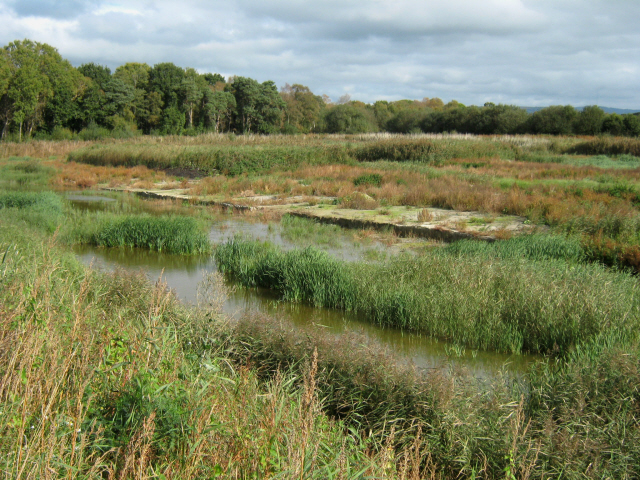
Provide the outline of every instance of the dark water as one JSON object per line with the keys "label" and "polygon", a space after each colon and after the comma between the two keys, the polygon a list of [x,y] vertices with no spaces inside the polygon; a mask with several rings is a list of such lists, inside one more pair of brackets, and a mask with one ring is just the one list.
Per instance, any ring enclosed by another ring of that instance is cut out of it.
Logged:
{"label": "dark water", "polygon": [[[537,357],[522,355],[509,355],[465,349],[458,349],[454,346],[425,337],[388,328],[384,329],[371,324],[351,313],[301,304],[293,304],[279,301],[272,291],[260,289],[246,289],[230,285],[231,291],[223,307],[224,312],[231,316],[237,318],[248,310],[260,311],[279,318],[285,318],[293,324],[302,327],[314,324],[336,334],[352,331],[360,333],[423,368],[435,368],[455,366],[466,368],[479,377],[490,377],[502,370],[511,374],[523,372]],[[109,249],[81,246],[74,250],[83,263],[110,270],[120,267],[128,270],[142,270],[152,281],[162,278],[181,300],[195,304],[197,287],[205,274],[216,270],[215,261],[210,257],[194,257],[166,254],[139,249]],[[210,237],[214,242],[221,242],[238,233],[273,242],[285,248],[293,248],[294,244],[282,237],[280,227],[259,223],[248,223],[237,220],[229,220],[213,227]],[[325,248],[331,255],[349,260],[356,260],[366,256],[367,246],[356,249],[345,242]],[[374,250],[380,246],[373,245]]]}

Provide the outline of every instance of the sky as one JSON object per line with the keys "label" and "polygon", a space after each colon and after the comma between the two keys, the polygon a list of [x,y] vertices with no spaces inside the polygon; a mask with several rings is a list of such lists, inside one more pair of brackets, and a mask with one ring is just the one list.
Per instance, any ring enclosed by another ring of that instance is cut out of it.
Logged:
{"label": "sky", "polygon": [[467,105],[489,102],[529,106],[566,105],[593,105],[640,110],[640,1],[632,0],[263,0],[125,0],[0,0],[0,44],[26,38],[53,46],[75,66],[91,62],[115,68],[127,62],[170,63],[204,72],[251,77],[261,82],[272,79],[280,88],[286,83],[307,85],[316,95],[328,94],[335,101],[347,93],[352,99],[372,103],[378,100],[418,99],[438,97],[447,102],[453,99]]}

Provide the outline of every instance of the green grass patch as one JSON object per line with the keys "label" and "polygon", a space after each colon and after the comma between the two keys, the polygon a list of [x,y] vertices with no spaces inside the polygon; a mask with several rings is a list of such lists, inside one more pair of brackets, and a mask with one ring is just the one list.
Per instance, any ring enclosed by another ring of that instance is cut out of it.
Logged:
{"label": "green grass patch", "polygon": [[354,179],[353,182],[355,186],[364,185],[369,185],[377,187],[380,187],[382,183],[382,175],[375,173],[371,174],[367,174],[361,175]]}
{"label": "green grass patch", "polygon": [[342,230],[338,225],[325,224],[309,219],[287,214],[282,217],[281,222],[282,230],[281,234],[283,238],[298,244],[309,245],[319,245],[336,246],[340,245],[340,240],[344,235]]}
{"label": "green grass patch", "polygon": [[463,240],[449,244],[442,250],[447,254],[457,257],[476,256],[487,258],[498,258],[504,260],[513,260],[524,259],[544,261],[549,260],[562,260],[576,263],[586,261],[585,253],[579,238],[568,238],[561,235],[531,234],[515,237],[510,239],[491,243],[472,240]]}
{"label": "green grass patch", "polygon": [[7,162],[0,166],[0,188],[9,189],[19,189],[23,190],[36,189],[40,189],[46,186],[54,172],[53,168],[44,165],[37,159],[26,157],[10,157]]}
{"label": "green grass patch", "polygon": [[62,200],[59,196],[52,192],[29,192],[12,191],[8,192],[0,192],[0,216],[4,217],[6,222],[7,220],[19,221],[26,225],[32,226],[51,233],[60,225],[64,217],[63,213],[64,209]]}

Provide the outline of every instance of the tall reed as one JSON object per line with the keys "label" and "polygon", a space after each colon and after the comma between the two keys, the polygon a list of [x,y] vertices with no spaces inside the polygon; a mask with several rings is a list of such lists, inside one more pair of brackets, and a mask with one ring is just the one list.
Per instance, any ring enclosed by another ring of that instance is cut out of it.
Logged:
{"label": "tall reed", "polygon": [[575,345],[582,343],[613,327],[626,339],[636,338],[640,317],[640,288],[634,278],[622,273],[611,272],[598,265],[548,260],[549,252],[532,252],[546,261],[533,261],[509,253],[504,260],[494,255],[459,255],[456,259],[449,253],[435,253],[418,258],[400,256],[381,264],[363,264],[342,262],[312,248],[283,252],[270,245],[236,239],[216,247],[215,254],[220,270],[233,274],[243,285],[272,288],[286,300],[308,302],[321,306],[356,311],[379,325],[412,330],[476,348],[513,352],[553,352],[565,354]]}
{"label": "tall reed", "polygon": [[209,252],[211,248],[208,237],[202,226],[195,218],[183,216],[176,216],[122,215],[105,213],[76,215],[66,227],[63,236],[70,243],[90,244],[98,246],[111,247],[137,247],[169,253],[182,254],[200,254]]}

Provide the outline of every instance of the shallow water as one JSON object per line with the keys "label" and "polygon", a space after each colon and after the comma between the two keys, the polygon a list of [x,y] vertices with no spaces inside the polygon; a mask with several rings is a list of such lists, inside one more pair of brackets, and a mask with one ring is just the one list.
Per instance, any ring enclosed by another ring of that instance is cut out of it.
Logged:
{"label": "shallow water", "polygon": [[115,199],[103,196],[93,195],[67,194],[64,198],[71,203],[71,204],[76,210],[85,211],[91,211],[91,212],[104,210],[107,204],[111,204],[116,201]]}
{"label": "shallow water", "polygon": [[[380,328],[349,312],[278,301],[274,292],[264,289],[246,289],[229,284],[231,291],[223,307],[224,313],[236,318],[251,310],[260,311],[279,318],[286,318],[294,325],[302,328],[314,325],[334,333],[357,332],[389,349],[396,354],[423,368],[448,368],[453,366],[466,368],[478,377],[488,378],[503,370],[511,374],[523,372],[536,357],[523,355],[509,355],[465,349],[461,351],[449,344],[418,335],[387,328]],[[110,249],[82,246],[73,248],[79,259],[85,264],[108,270],[119,268],[136,271],[141,269],[153,282],[161,277],[180,299],[188,303],[195,303],[197,287],[206,273],[216,270],[215,262],[210,256],[200,257],[173,255],[138,249]],[[278,225],[246,222],[232,218],[213,227],[209,238],[216,243],[228,240],[238,233],[258,239],[272,242],[284,248],[292,248],[298,245],[282,237],[282,228]],[[324,248],[331,255],[348,260],[358,260],[365,256],[369,247],[377,249],[382,247],[375,245],[364,247],[354,247],[346,237]]]}
{"label": "shallow water", "polygon": [[346,231],[321,237],[315,236],[313,240],[302,238],[295,240],[287,236],[287,230],[281,225],[277,223],[250,222],[236,218],[222,221],[213,226],[209,234],[209,238],[212,243],[217,244],[228,241],[239,235],[243,237],[268,242],[277,246],[284,250],[290,250],[296,248],[302,248],[311,245],[326,252],[335,258],[347,261],[361,261],[373,256],[385,255],[385,247],[381,243],[372,241],[367,244],[355,241],[352,234]]}

